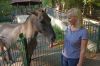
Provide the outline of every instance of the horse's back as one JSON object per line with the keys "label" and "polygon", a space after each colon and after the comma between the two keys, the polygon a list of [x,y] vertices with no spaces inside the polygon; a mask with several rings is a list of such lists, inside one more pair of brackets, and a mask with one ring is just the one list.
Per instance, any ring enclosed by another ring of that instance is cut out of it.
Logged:
{"label": "horse's back", "polygon": [[0,25],[0,29],[4,27],[7,28],[13,28],[21,24],[15,24],[7,23],[3,23],[1,24]]}
{"label": "horse's back", "polygon": [[16,37],[16,33],[19,31],[20,27],[20,24],[12,24],[6,23],[8,24],[0,24],[0,36],[2,36],[10,39],[10,37],[15,35]]}
{"label": "horse's back", "polygon": [[8,24],[0,24],[0,36],[2,32],[6,32],[4,33],[8,32],[12,32],[15,28],[19,26],[19,24],[12,24],[6,23]]}

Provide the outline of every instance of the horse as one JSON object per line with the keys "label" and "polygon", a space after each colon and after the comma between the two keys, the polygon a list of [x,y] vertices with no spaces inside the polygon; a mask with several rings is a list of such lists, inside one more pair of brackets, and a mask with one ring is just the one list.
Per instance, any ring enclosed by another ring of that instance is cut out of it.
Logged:
{"label": "horse", "polygon": [[[36,36],[37,38],[38,33],[41,33],[48,38],[48,39],[51,43],[52,45],[53,43],[54,42],[56,37],[55,34],[55,33],[51,24],[51,20],[49,16],[47,15],[46,11],[41,8],[36,10],[35,10],[32,12],[28,13],[29,15],[24,23],[18,24],[9,24],[11,23],[7,24],[9,23],[5,24],[7,23],[3,24],[0,24],[0,39],[3,40],[4,40],[5,44],[6,42],[5,46],[7,49],[10,48],[10,47],[13,43],[14,45],[15,43],[17,47],[16,41],[19,37],[18,37],[20,33],[24,33],[22,34],[26,37],[27,41],[27,47],[28,53],[30,58],[29,59],[31,63],[31,57],[33,53],[33,49],[35,49],[37,45],[37,41]],[[8,51],[9,60],[12,60],[10,53],[10,51]],[[3,44],[1,41],[0,43]],[[1,47],[4,45],[0,46]]]}
{"label": "horse", "polygon": [[27,18],[29,15],[16,15],[14,18],[12,23],[21,23],[25,22]]}

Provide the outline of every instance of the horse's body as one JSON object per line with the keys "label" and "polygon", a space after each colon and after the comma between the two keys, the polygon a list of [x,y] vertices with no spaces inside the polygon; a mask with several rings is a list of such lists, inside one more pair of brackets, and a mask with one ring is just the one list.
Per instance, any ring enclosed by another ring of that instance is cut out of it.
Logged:
{"label": "horse's body", "polygon": [[[28,41],[27,45],[28,47],[28,51],[31,58],[33,52],[33,48],[35,48],[37,44],[36,37],[38,33],[39,32],[43,34],[49,38],[51,42],[53,42],[55,38],[55,34],[52,27],[51,28],[50,19],[46,13],[41,9],[40,9],[38,10],[37,10],[32,13],[31,14],[26,20],[24,23],[20,24],[0,24],[0,39],[5,41],[6,45],[5,44],[6,48],[10,48],[11,44],[15,44],[17,40],[20,33],[23,33]],[[1,47],[3,46],[2,44]]]}

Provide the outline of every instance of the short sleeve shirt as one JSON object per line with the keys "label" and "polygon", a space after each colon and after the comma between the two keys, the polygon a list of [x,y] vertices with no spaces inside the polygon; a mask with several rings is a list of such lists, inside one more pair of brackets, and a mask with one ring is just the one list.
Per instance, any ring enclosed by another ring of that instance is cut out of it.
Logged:
{"label": "short sleeve shirt", "polygon": [[66,31],[65,29],[64,41],[64,45],[62,53],[65,57],[70,58],[79,58],[80,54],[81,42],[81,40],[86,39],[88,39],[88,33],[87,29],[83,28],[81,28],[76,31],[71,31],[70,27],[67,27]]}

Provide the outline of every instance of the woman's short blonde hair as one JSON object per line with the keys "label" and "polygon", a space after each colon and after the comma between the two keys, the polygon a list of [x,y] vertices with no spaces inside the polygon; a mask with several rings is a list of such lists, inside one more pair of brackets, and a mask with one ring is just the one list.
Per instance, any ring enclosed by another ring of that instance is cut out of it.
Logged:
{"label": "woman's short blonde hair", "polygon": [[80,9],[76,8],[72,8],[68,10],[67,13],[67,18],[72,16],[76,16],[78,18],[79,22],[78,21],[78,26],[81,27],[83,26],[83,22],[82,13]]}

